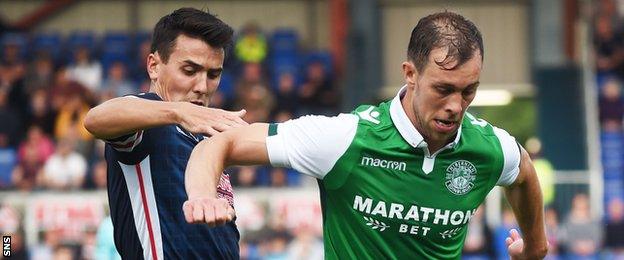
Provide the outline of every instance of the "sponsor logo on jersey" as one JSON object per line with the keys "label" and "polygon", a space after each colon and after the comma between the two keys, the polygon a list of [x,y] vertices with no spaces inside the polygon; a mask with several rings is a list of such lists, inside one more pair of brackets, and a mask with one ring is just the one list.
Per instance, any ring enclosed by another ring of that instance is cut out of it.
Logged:
{"label": "sponsor logo on jersey", "polygon": [[358,112],[359,117],[363,119],[371,122],[375,124],[379,124],[380,122],[377,118],[381,114],[377,111],[373,111],[374,107],[372,106],[370,107],[364,111]]}
{"label": "sponsor logo on jersey", "polygon": [[448,190],[457,195],[462,195],[466,194],[473,188],[476,175],[476,168],[473,164],[468,161],[464,160],[460,160],[452,163],[446,170],[446,180],[445,184]]}
{"label": "sponsor logo on jersey", "polygon": [[388,169],[392,170],[405,171],[406,171],[406,163],[404,162],[394,161],[381,159],[365,156],[364,155],[361,159],[361,165],[366,166],[376,167]]}

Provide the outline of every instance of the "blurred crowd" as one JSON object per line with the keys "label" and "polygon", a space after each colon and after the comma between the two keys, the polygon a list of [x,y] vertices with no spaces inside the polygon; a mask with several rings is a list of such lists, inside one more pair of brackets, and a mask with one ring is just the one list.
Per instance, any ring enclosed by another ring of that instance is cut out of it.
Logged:
{"label": "blurred crowd", "polygon": [[[38,43],[36,35],[8,33],[0,37],[0,190],[37,191],[47,190],[64,191],[106,190],[106,165],[103,155],[104,143],[95,139],[84,129],[82,121],[90,108],[111,98],[149,91],[150,83],[145,66],[150,50],[150,38],[144,34],[131,35],[115,32],[108,41],[88,32],[75,32],[55,46],[49,38]],[[246,122],[281,122],[306,114],[332,115],[339,112],[341,94],[330,55],[324,51],[302,50],[297,33],[286,28],[267,32],[253,22],[241,28],[226,58],[225,69],[218,92],[211,98],[211,106],[230,110],[247,109]],[[569,209],[554,206],[554,179],[552,167],[546,161],[542,162],[537,151],[532,156],[542,183],[547,183],[547,187],[542,187],[546,204],[545,219],[550,249],[548,259],[624,259],[624,202],[617,198],[606,201],[604,218],[598,219],[590,213],[588,194],[582,193],[574,194]],[[623,133],[624,101],[621,91],[624,74],[624,21],[615,0],[597,0],[593,24],[595,68],[599,97],[599,119],[603,133]],[[83,231],[78,239],[62,240],[55,229],[39,231],[38,244],[26,246],[24,236],[24,211],[8,205],[0,205],[0,231],[12,234],[12,251],[14,259],[117,259],[112,242],[112,225],[109,218]],[[246,259],[323,259],[323,244],[320,230],[306,225],[288,227],[278,218],[254,230],[241,229],[241,258]],[[509,208],[503,209],[501,225],[489,226],[482,207],[471,220],[464,248],[464,259],[508,259],[505,242],[509,230],[518,226]],[[234,187],[299,187],[312,181],[291,170],[267,167],[240,167],[229,169]]]}
{"label": "blurred crowd", "polygon": [[[83,126],[84,117],[90,108],[111,98],[149,91],[150,83],[145,67],[150,50],[150,37],[134,37],[121,33],[106,36],[99,45],[95,34],[80,32],[70,37],[58,46],[38,46],[34,36],[12,33],[2,36],[0,68],[0,165],[0,190],[15,189],[26,191],[33,190],[61,190],[104,189],[106,185],[106,169],[103,157],[103,143],[93,138]],[[302,114],[336,114],[339,98],[331,68],[331,59],[326,52],[303,51],[299,48],[298,35],[290,30],[277,31],[269,38],[257,25],[250,23],[242,29],[228,55],[220,88],[211,101],[211,107],[236,110],[244,108],[248,111],[244,119],[248,122],[281,122]],[[246,187],[265,186],[295,186],[300,184],[299,174],[283,169],[246,167],[234,169],[233,185]],[[111,44],[123,45],[126,53],[119,54],[117,49],[109,51]],[[75,40],[79,36],[87,39]]]}

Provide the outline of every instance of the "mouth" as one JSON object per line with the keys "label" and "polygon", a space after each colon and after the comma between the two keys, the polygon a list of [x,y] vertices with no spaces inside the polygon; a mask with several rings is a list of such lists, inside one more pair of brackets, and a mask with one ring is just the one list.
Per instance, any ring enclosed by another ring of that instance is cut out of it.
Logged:
{"label": "mouth", "polygon": [[434,124],[436,128],[439,132],[445,132],[449,133],[453,131],[456,127],[458,122],[450,120],[434,119]]}
{"label": "mouth", "polygon": [[200,106],[204,106],[204,102],[202,101],[196,100],[192,100],[194,101],[190,101],[190,103]]}

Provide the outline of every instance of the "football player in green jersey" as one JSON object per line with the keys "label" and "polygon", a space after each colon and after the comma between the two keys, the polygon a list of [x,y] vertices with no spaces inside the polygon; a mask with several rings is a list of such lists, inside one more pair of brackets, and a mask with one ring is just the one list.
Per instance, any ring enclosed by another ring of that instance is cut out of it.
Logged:
{"label": "football player in green jersey", "polygon": [[375,106],[361,106],[350,114],[341,114],[335,117],[307,116],[279,124],[257,124],[223,133],[199,144],[192,153],[186,172],[186,186],[189,198],[183,208],[187,222],[219,225],[234,218],[225,209],[207,202],[216,196],[216,185],[224,166],[244,164],[267,164],[292,168],[318,179],[322,204],[325,257],[329,259],[460,259],[468,222],[493,186],[503,186],[524,237],[513,229],[506,241],[512,259],[537,259],[546,256],[547,248],[539,183],[529,156],[508,133],[466,112],[475,95],[479,82],[484,52],[481,34],[474,24],[458,14],[443,11],[421,19],[412,32],[406,60],[402,65],[405,84],[393,99]]}

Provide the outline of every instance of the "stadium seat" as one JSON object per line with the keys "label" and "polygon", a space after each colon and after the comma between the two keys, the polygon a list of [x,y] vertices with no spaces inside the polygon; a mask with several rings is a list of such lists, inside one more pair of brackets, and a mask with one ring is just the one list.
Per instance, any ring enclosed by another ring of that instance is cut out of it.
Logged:
{"label": "stadium seat", "polygon": [[298,51],[299,37],[297,33],[294,29],[277,29],[273,34],[270,41],[271,51],[274,54],[291,53],[295,53]]}
{"label": "stadium seat", "polygon": [[36,53],[40,53],[44,52],[51,55],[52,59],[56,61],[60,58],[62,46],[62,38],[59,32],[44,32],[42,33],[38,33],[33,36],[31,40],[31,47],[34,52],[33,54],[31,51],[31,55],[35,55]]}
{"label": "stadium seat", "polygon": [[[24,34],[20,33],[15,33],[11,32],[13,33],[7,33],[3,35],[0,39],[0,44],[1,44],[3,48],[8,45],[16,45],[19,49],[20,56],[21,58],[25,58],[27,53],[26,43],[27,43],[26,37]],[[1,54],[3,59],[4,54],[3,51]]]}
{"label": "stadium seat", "polygon": [[131,60],[129,55],[131,50],[131,40],[129,35],[125,32],[107,32],[104,36],[101,42],[101,49],[100,60],[103,67],[103,71],[108,71],[108,69],[113,63],[118,61],[124,63],[128,68],[131,64],[130,63]]}

